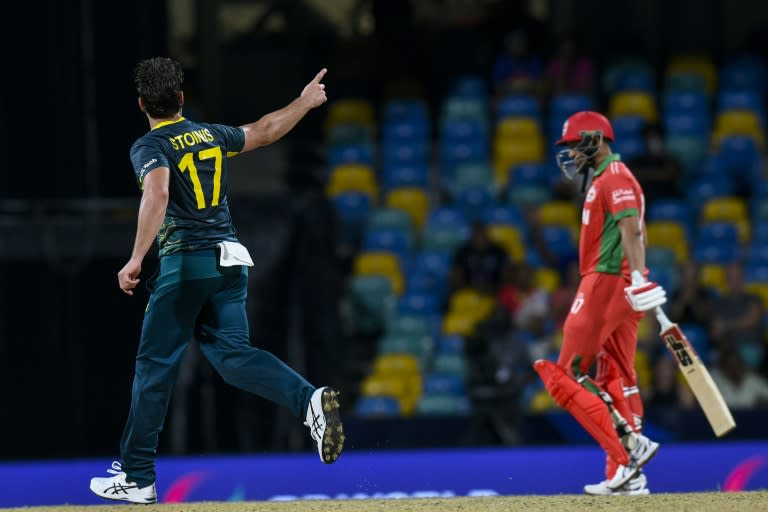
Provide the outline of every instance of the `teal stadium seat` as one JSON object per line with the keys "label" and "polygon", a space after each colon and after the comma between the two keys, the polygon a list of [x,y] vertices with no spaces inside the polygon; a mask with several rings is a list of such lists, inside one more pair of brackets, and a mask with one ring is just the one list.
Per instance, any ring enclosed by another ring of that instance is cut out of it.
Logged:
{"label": "teal stadium seat", "polygon": [[388,317],[395,304],[395,297],[390,279],[384,276],[368,275],[359,275],[352,278],[349,289],[348,295],[351,311],[351,322],[357,331],[363,333],[373,333],[383,328]]}

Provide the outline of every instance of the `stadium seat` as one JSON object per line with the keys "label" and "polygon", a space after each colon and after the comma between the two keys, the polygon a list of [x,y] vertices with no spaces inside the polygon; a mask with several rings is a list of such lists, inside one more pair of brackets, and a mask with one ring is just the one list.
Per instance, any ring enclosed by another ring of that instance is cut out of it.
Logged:
{"label": "stadium seat", "polygon": [[560,172],[554,166],[543,163],[522,163],[509,169],[508,183],[510,187],[525,185],[530,185],[548,187],[553,179],[553,177],[559,177]]}
{"label": "stadium seat", "polygon": [[473,289],[466,288],[457,291],[452,294],[449,301],[449,312],[453,313],[458,312],[464,315],[470,316],[475,322],[483,320],[491,314],[495,304],[494,297],[481,294]]}
{"label": "stadium seat", "polygon": [[391,280],[392,288],[393,292],[397,295],[401,294],[404,288],[403,277],[399,260],[395,255],[388,252],[369,252],[358,254],[355,259],[353,266],[353,274],[357,276],[368,275],[384,276]]}
{"label": "stadium seat", "polygon": [[704,94],[708,96],[710,93],[707,89],[707,81],[705,77],[699,74],[690,72],[684,72],[680,71],[671,74],[667,73],[664,80],[664,91],[668,93],[671,92],[693,92],[699,94]]}
{"label": "stadium seat", "polygon": [[734,183],[728,175],[720,174],[719,175],[695,177],[694,181],[687,186],[686,195],[686,201],[692,212],[693,218],[698,218],[701,206],[713,198],[729,196],[733,194],[734,190]]}
{"label": "stadium seat", "polygon": [[357,331],[365,333],[376,332],[383,328],[385,320],[394,305],[394,294],[391,279],[382,275],[358,275],[351,278],[349,289],[347,296],[349,300],[351,322]]}
{"label": "stadium seat", "polygon": [[648,204],[647,209],[646,218],[648,222],[663,221],[673,221],[678,222],[686,226],[690,226],[692,219],[691,213],[688,206],[684,200],[672,198],[659,198]]}
{"label": "stadium seat", "polygon": [[587,110],[594,110],[595,106],[594,98],[588,95],[576,93],[563,93],[552,97],[550,101],[550,113],[551,119],[557,119],[561,127],[563,121],[576,112]]}
{"label": "stadium seat", "polygon": [[413,120],[417,120],[428,121],[428,109],[425,101],[418,99],[394,98],[385,103],[383,111],[383,121]]}
{"label": "stadium seat", "polygon": [[488,85],[481,75],[467,74],[458,77],[454,80],[451,87],[450,96],[476,99],[487,100],[489,94]]}
{"label": "stadium seat", "polygon": [[365,418],[392,418],[400,416],[400,403],[398,399],[390,396],[362,396],[356,401],[355,410],[356,415]]}
{"label": "stadium seat", "polygon": [[620,154],[623,160],[628,161],[643,155],[647,152],[646,142],[644,138],[640,136],[625,136],[614,141],[611,146],[614,152]]}
{"label": "stadium seat", "polygon": [[541,120],[541,114],[538,101],[534,96],[525,94],[511,94],[500,99],[496,109],[496,119],[501,120],[510,117],[517,117],[521,116],[533,118],[537,120]]}
{"label": "stadium seat", "polygon": [[371,204],[369,196],[367,194],[356,192],[347,192],[336,195],[333,200],[334,209],[340,222],[339,241],[345,243],[350,243],[356,245],[360,240],[366,224],[371,214]]}
{"label": "stadium seat", "polygon": [[647,92],[637,91],[616,92],[609,100],[609,118],[614,119],[620,116],[629,115],[633,115],[640,116],[648,122],[655,122],[658,118],[658,114],[653,95]]}
{"label": "stadium seat", "polygon": [[350,164],[336,166],[331,172],[328,183],[326,187],[326,193],[329,197],[334,198],[340,194],[351,192],[363,193],[367,195],[371,203],[375,203],[378,198],[378,188],[373,170],[372,168],[366,165]]}
{"label": "stadium seat", "polygon": [[388,353],[379,355],[374,359],[373,366],[373,374],[382,376],[401,375],[416,375],[421,372],[419,360],[416,356],[406,353]]}
{"label": "stadium seat", "polygon": [[652,271],[658,268],[677,268],[678,261],[675,250],[669,247],[663,246],[650,246],[646,248],[646,266]]}
{"label": "stadium seat", "polygon": [[707,242],[698,242],[694,245],[693,252],[693,259],[696,263],[703,264],[714,264],[723,265],[735,262],[740,259],[740,251],[738,246],[732,245],[720,245],[719,243]]}
{"label": "stadium seat", "polygon": [[707,91],[710,95],[714,93],[717,87],[717,69],[711,58],[705,55],[679,55],[670,59],[666,67],[665,72],[666,76],[672,76],[678,74],[688,74],[697,75],[702,78]]}
{"label": "stadium seat", "polygon": [[375,252],[388,252],[397,256],[401,263],[400,267],[403,268],[403,262],[407,262],[413,246],[413,241],[409,231],[396,228],[378,228],[367,230],[364,236],[362,247],[362,251]]}
{"label": "stadium seat", "polygon": [[449,375],[454,375],[466,379],[469,374],[469,365],[466,357],[459,355],[442,354],[435,357],[433,364],[432,371],[434,373]]}
{"label": "stadium seat", "polygon": [[614,130],[616,141],[629,137],[635,138],[643,136],[643,131],[648,122],[644,117],[634,114],[623,114],[611,119],[611,123]]}
{"label": "stadium seat", "polygon": [[403,187],[390,190],[387,194],[386,199],[386,207],[400,209],[406,211],[410,216],[414,226],[420,230],[424,224],[429,208],[429,199],[425,190],[413,187]]}
{"label": "stadium seat", "polygon": [[413,143],[426,143],[430,137],[428,119],[398,119],[386,121],[382,124],[382,144]]}
{"label": "stadium seat", "polygon": [[577,253],[577,247],[575,243],[573,227],[554,225],[549,225],[541,227],[541,236],[548,249],[558,257],[562,263],[573,259]]}
{"label": "stadium seat", "polygon": [[463,312],[448,312],[443,318],[441,330],[444,336],[449,336],[456,335],[464,337],[470,336],[473,334],[476,322],[475,318],[471,315]]}
{"label": "stadium seat", "polygon": [[374,152],[371,144],[361,144],[342,144],[330,146],[328,161],[329,168],[333,168],[344,164],[361,164],[369,166],[373,166],[374,162]]}
{"label": "stadium seat", "polygon": [[452,255],[457,248],[467,239],[468,231],[459,231],[453,227],[436,225],[427,225],[424,230],[422,246],[424,251],[437,252]]}
{"label": "stadium seat", "polygon": [[425,336],[417,336],[395,335],[387,334],[378,341],[377,352],[378,356],[393,355],[410,355],[416,359],[422,372],[426,370],[430,366],[434,351],[434,343],[431,337]]}
{"label": "stadium seat", "polygon": [[716,115],[714,129],[712,135],[712,141],[715,146],[719,145],[720,140],[727,136],[738,135],[743,135],[753,138],[761,149],[764,145],[764,134],[759,117],[755,112],[742,110],[729,110],[727,111],[722,111]]}
{"label": "stadium seat", "polygon": [[673,113],[669,112],[664,115],[662,123],[667,138],[676,137],[685,137],[694,138],[709,142],[712,123],[711,118],[708,113],[702,112],[685,112]]}
{"label": "stadium seat", "polygon": [[535,287],[543,289],[549,293],[556,291],[559,287],[561,282],[560,275],[557,270],[550,268],[542,267],[534,270],[534,276],[533,281]]}
{"label": "stadium seat", "polygon": [[340,99],[331,103],[328,108],[328,113],[325,120],[325,130],[326,134],[330,134],[335,126],[342,123],[354,123],[363,125],[373,129],[375,125],[373,107],[369,101],[362,99]]}
{"label": "stadium seat", "polygon": [[331,146],[348,145],[371,145],[373,142],[373,134],[370,126],[363,124],[346,122],[337,124],[332,129],[329,138],[329,142]]}
{"label": "stadium seat", "polygon": [[425,395],[443,395],[464,396],[466,393],[466,384],[464,379],[460,375],[450,374],[433,373],[425,377],[423,384],[423,391]]}
{"label": "stadium seat", "polygon": [[487,141],[483,140],[469,140],[456,143],[449,143],[441,142],[440,147],[440,168],[443,179],[449,179],[453,174],[454,169],[459,165],[466,163],[480,163],[489,161],[489,150]]}
{"label": "stadium seat", "polygon": [[470,222],[477,221],[481,219],[484,212],[495,204],[494,195],[487,185],[471,186],[458,190],[456,195],[451,205],[461,211],[464,217]]}
{"label": "stadium seat", "polygon": [[514,116],[516,117],[507,117],[502,119],[497,122],[494,137],[500,141],[510,138],[520,138],[533,139],[542,137],[540,126],[538,120],[532,117]]}
{"label": "stadium seat", "polygon": [[458,119],[473,119],[478,121],[487,126],[489,122],[489,114],[488,105],[485,100],[476,98],[469,98],[458,96],[449,96],[443,102],[441,106],[440,123],[442,125],[448,121]]}
{"label": "stadium seat", "polygon": [[432,294],[420,292],[409,292],[398,300],[397,312],[401,314],[407,314],[434,315],[439,313],[440,307],[438,297]]}
{"label": "stadium seat", "polygon": [[703,206],[701,213],[701,222],[705,223],[728,222],[736,225],[738,230],[740,243],[746,243],[750,238],[750,223],[746,200],[740,197],[725,197],[713,198],[707,201]]}
{"label": "stadium seat", "polygon": [[476,119],[452,119],[446,121],[442,127],[440,138],[441,145],[455,145],[460,143],[481,144],[487,145],[489,141],[488,127],[487,124]]}
{"label": "stadium seat", "polygon": [[468,397],[464,396],[442,395],[423,395],[420,399],[417,405],[416,414],[424,416],[432,415],[441,416],[445,416],[468,415],[471,411],[471,406]]}
{"label": "stadium seat", "polygon": [[410,234],[413,239],[413,226],[409,215],[403,210],[383,207],[374,210],[369,217],[367,227],[368,230],[389,229],[401,230]]}
{"label": "stadium seat", "polygon": [[512,206],[525,210],[544,204],[552,199],[552,192],[549,187],[537,185],[517,185],[511,186],[507,189],[507,203]]}
{"label": "stadium seat", "polygon": [[719,294],[725,292],[727,284],[725,269],[721,264],[713,263],[706,263],[699,266],[698,282],[701,286],[715,290]]}
{"label": "stadium seat", "polygon": [[489,238],[499,244],[506,252],[510,260],[515,263],[520,263],[524,261],[526,248],[523,235],[517,227],[503,224],[490,224],[487,228]]}
{"label": "stadium seat", "polygon": [[735,223],[727,221],[708,222],[700,223],[698,227],[695,239],[695,244],[714,245],[728,245],[737,247],[740,245],[739,236],[739,229]]}
{"label": "stadium seat", "polygon": [[395,141],[393,142],[386,142],[381,145],[381,152],[383,165],[402,165],[423,166],[428,164],[429,149],[426,141]]}
{"label": "stadium seat", "polygon": [[709,139],[698,136],[674,135],[667,135],[665,138],[665,144],[667,151],[679,161],[683,167],[684,171],[689,172],[696,170],[698,166],[706,156],[709,146]]}
{"label": "stadium seat", "polygon": [[497,205],[486,209],[482,213],[481,220],[488,225],[504,225],[516,227],[524,236],[527,225],[523,212],[517,207],[505,205]]}
{"label": "stadium seat", "polygon": [[428,169],[426,163],[415,164],[410,164],[391,162],[383,163],[382,174],[382,185],[385,191],[401,187],[407,187],[426,188],[429,183]]}
{"label": "stadium seat", "polygon": [[709,116],[710,105],[709,100],[706,94],[700,91],[680,90],[672,90],[667,92],[663,96],[663,111],[666,116],[682,114]]}
{"label": "stadium seat", "polygon": [[762,91],[755,90],[733,89],[721,89],[717,95],[715,111],[717,112],[735,110],[751,111],[755,113],[761,121],[765,122],[765,108],[762,96]]}
{"label": "stadium seat", "polygon": [[520,164],[527,163],[538,163],[543,161],[544,157],[544,144],[542,139],[516,139],[505,139],[494,147],[494,152],[493,163],[495,174],[495,178],[497,186],[502,187],[506,186],[510,169]]}
{"label": "stadium seat", "polygon": [[431,331],[429,320],[426,315],[416,314],[394,314],[386,321],[386,331],[387,335],[412,338],[430,337]]}
{"label": "stadium seat", "polygon": [[719,79],[721,89],[726,90],[730,89],[759,91],[763,91],[766,85],[766,78],[768,78],[768,69],[763,59],[756,55],[743,54],[729,59],[721,66]]}
{"label": "stadium seat", "polygon": [[451,194],[455,196],[459,194],[462,190],[470,188],[485,188],[491,191],[494,184],[493,170],[489,164],[485,162],[481,163],[466,163],[458,165],[453,171],[452,182],[450,188]]}
{"label": "stadium seat", "polygon": [[649,247],[665,247],[675,252],[677,264],[683,264],[687,259],[689,254],[687,237],[686,226],[679,222],[673,221],[657,221],[653,222],[649,222],[646,227]]}
{"label": "stadium seat", "polygon": [[603,92],[609,96],[618,91],[622,90],[622,86],[625,86],[627,81],[624,77],[631,75],[637,76],[641,74],[653,76],[654,70],[646,59],[638,59],[626,57],[622,57],[607,64],[603,69],[601,76],[601,85]]}
{"label": "stadium seat", "polygon": [[465,340],[462,336],[455,335],[449,336],[442,336],[438,339],[436,349],[436,355],[440,354],[441,355],[447,354],[454,355],[462,355],[465,351]]}
{"label": "stadium seat", "polygon": [[755,165],[761,166],[763,157],[760,149],[754,138],[742,135],[729,135],[721,138],[716,147],[716,158],[721,161],[726,170],[738,177],[749,178],[748,171],[752,169]]}
{"label": "stadium seat", "polygon": [[570,228],[577,233],[580,225],[580,209],[572,202],[564,200],[555,200],[543,204],[539,207],[538,214],[539,222],[545,226],[565,226]]}

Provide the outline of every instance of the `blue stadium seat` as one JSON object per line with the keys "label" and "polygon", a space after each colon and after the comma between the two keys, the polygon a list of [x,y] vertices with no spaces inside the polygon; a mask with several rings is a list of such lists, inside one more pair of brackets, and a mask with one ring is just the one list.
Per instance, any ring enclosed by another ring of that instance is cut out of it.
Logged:
{"label": "blue stadium seat", "polygon": [[739,245],[739,233],[736,224],[728,222],[708,222],[699,224],[695,239],[695,244],[705,244]]}
{"label": "blue stadium seat", "polygon": [[731,172],[738,176],[745,176],[745,170],[752,169],[754,165],[761,163],[762,157],[760,150],[752,137],[746,136],[731,135],[725,137],[721,140],[716,154],[723,160],[727,172]]}
{"label": "blue stadium seat", "polygon": [[429,180],[428,171],[426,162],[418,163],[407,163],[385,162],[382,169],[382,183],[385,191],[400,187],[408,187],[427,188]]}
{"label": "blue stadium seat", "polygon": [[525,94],[514,94],[503,97],[497,105],[496,119],[503,119],[507,117],[515,117],[519,116],[530,117],[541,120],[541,113],[538,101],[534,96]]}
{"label": "blue stadium seat", "polygon": [[489,94],[487,83],[481,75],[463,75],[456,78],[452,85],[450,95],[452,96],[474,98],[487,99]]}
{"label": "blue stadium seat", "polygon": [[393,143],[412,142],[427,143],[429,136],[429,126],[427,120],[407,119],[401,119],[384,122],[382,126],[382,143]]}
{"label": "blue stadium seat", "polygon": [[387,251],[393,253],[398,256],[401,263],[401,268],[408,261],[413,242],[411,237],[409,231],[403,229],[383,228],[366,231],[363,243],[363,250],[370,251]]}
{"label": "blue stadium seat", "polygon": [[662,121],[666,136],[693,136],[702,138],[708,142],[711,126],[711,118],[706,112],[689,112],[681,113],[677,113],[665,113]]}
{"label": "blue stadium seat", "polygon": [[768,283],[768,260],[766,260],[761,263],[757,262],[751,262],[745,265],[744,270],[744,282],[748,283],[753,282],[764,283]]}
{"label": "blue stadium seat", "polygon": [[383,121],[409,120],[416,121],[428,121],[428,111],[426,102],[418,99],[406,99],[402,98],[389,100],[385,105],[383,115]]}
{"label": "blue stadium seat", "polygon": [[382,144],[381,150],[383,159],[385,165],[395,164],[418,165],[426,165],[428,158],[428,145],[424,142],[389,142]]}
{"label": "blue stadium seat", "polygon": [[680,324],[680,326],[686,337],[691,344],[701,360],[706,364],[710,362],[710,349],[709,336],[706,329],[698,324],[684,323]]}
{"label": "blue stadium seat", "polygon": [[651,69],[645,68],[639,68],[620,73],[617,78],[616,88],[614,92],[631,91],[639,91],[655,93],[655,78]]}
{"label": "blue stadium seat", "polygon": [[642,156],[646,151],[646,144],[645,139],[640,136],[629,136],[625,135],[625,136],[614,141],[611,146],[614,152],[620,154],[623,161],[628,161],[636,157]]}
{"label": "blue stadium seat", "polygon": [[709,99],[705,93],[698,91],[671,91],[663,95],[663,111],[666,116],[672,116],[682,114],[702,115],[709,118]]}
{"label": "blue stadium seat", "polygon": [[583,94],[573,93],[565,93],[553,97],[550,102],[550,119],[557,119],[561,128],[564,120],[571,115],[577,112],[587,110],[594,110],[595,106],[595,101],[591,96]]}
{"label": "blue stadium seat", "polygon": [[452,203],[454,207],[459,209],[470,222],[481,220],[484,211],[495,204],[495,200],[491,191],[488,187],[480,186],[471,186],[458,191]]}
{"label": "blue stadium seat", "polygon": [[424,251],[419,253],[415,256],[412,268],[423,271],[443,279],[447,278],[452,262],[452,255],[449,255],[442,252],[436,252]]}
{"label": "blue stadium seat", "polygon": [[643,117],[634,115],[621,115],[610,120],[613,127],[615,136],[617,141],[629,137],[642,137],[646,121]]}
{"label": "blue stadium seat", "polygon": [[484,223],[489,225],[492,224],[509,225],[525,231],[527,227],[527,224],[524,216],[521,210],[515,206],[503,205],[498,205],[487,209],[482,212],[481,219]]}
{"label": "blue stadium seat", "polygon": [[550,186],[553,176],[559,176],[559,171],[550,164],[538,163],[524,163],[515,166],[511,169],[508,182],[509,186],[527,185],[544,186]]}
{"label": "blue stadium seat", "polygon": [[436,354],[460,355],[464,354],[465,348],[465,340],[462,336],[456,335],[449,336],[442,336],[437,339]]}
{"label": "blue stadium seat", "polygon": [[369,195],[355,192],[347,192],[338,195],[333,198],[334,208],[341,224],[339,232],[339,242],[357,245],[361,239],[364,228],[371,212],[371,207]]}
{"label": "blue stadium seat", "polygon": [[355,410],[357,415],[368,418],[379,417],[391,418],[398,417],[400,413],[400,407],[399,402],[395,397],[381,396],[363,396],[357,399]]}
{"label": "blue stadium seat", "polygon": [[747,265],[764,265],[768,260],[768,243],[760,241],[756,241],[751,243],[745,250],[745,256],[744,260]]}
{"label": "blue stadium seat", "polygon": [[704,203],[711,198],[728,196],[733,194],[734,188],[733,182],[728,175],[721,173],[716,174],[696,177],[693,182],[687,186],[686,201],[692,211],[694,218],[697,218],[699,210]]}
{"label": "blue stadium seat", "polygon": [[703,264],[714,264],[723,265],[735,262],[740,259],[740,251],[738,245],[721,245],[718,243],[695,243],[693,250],[693,258],[696,263]]}
{"label": "blue stadium seat", "polygon": [[761,57],[753,55],[740,55],[742,56],[730,59],[724,63],[721,69],[719,80],[721,89],[735,89],[759,91],[760,92],[764,90],[766,86],[766,78],[768,78],[768,70],[764,61]]}
{"label": "blue stadium seat", "polygon": [[674,221],[679,222],[685,226],[691,227],[692,217],[691,212],[686,202],[682,199],[666,198],[659,198],[648,204],[646,217],[648,222],[661,221]]}
{"label": "blue stadium seat", "polygon": [[441,172],[444,177],[452,175],[452,172],[455,167],[463,163],[481,163],[490,161],[490,153],[487,141],[483,140],[474,140],[451,144],[440,143],[440,156]]}
{"label": "blue stadium seat", "polygon": [[449,227],[454,229],[468,231],[468,221],[463,212],[459,209],[455,207],[441,207],[431,211],[428,215],[427,220],[427,225],[431,227],[435,227],[439,226],[444,227]]}
{"label": "blue stadium seat", "polygon": [[374,154],[372,146],[368,144],[345,144],[341,145],[335,145],[331,147],[328,162],[329,168],[333,168],[342,164],[359,163],[369,165],[373,165],[374,161]]}
{"label": "blue stadium seat", "polygon": [[576,254],[577,249],[574,242],[572,232],[568,227],[554,226],[546,226],[542,227],[541,232],[542,237],[549,250],[558,256],[562,260],[568,260],[573,258]]}
{"label": "blue stadium seat", "polygon": [[400,298],[398,302],[397,310],[399,314],[406,314],[433,315],[439,313],[440,309],[440,302],[437,296],[429,293],[418,292],[409,292]]}
{"label": "blue stadium seat", "polygon": [[758,113],[759,117],[763,120],[765,111],[763,100],[761,95],[763,91],[745,90],[721,89],[717,96],[716,107],[717,112],[729,110],[748,110]]}
{"label": "blue stadium seat", "polygon": [[466,394],[466,387],[465,380],[460,376],[452,374],[440,374],[434,373],[427,376],[424,382],[423,387],[424,393],[433,395],[438,394],[446,395],[463,396]]}
{"label": "blue stadium seat", "polygon": [[441,144],[455,144],[466,141],[475,142],[487,141],[489,136],[487,132],[487,125],[476,119],[451,119],[442,124],[441,139]]}
{"label": "blue stadium seat", "polygon": [[753,242],[763,242],[768,243],[768,220],[764,220],[753,223],[751,233]]}

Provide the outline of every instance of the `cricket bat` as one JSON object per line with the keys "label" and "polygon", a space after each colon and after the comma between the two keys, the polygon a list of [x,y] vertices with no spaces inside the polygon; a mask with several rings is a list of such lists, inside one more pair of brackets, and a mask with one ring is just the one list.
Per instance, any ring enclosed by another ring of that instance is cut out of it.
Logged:
{"label": "cricket bat", "polygon": [[680,370],[706,416],[717,437],[721,437],[735,428],[736,425],[731,413],[720,392],[707,369],[677,323],[672,323],[660,307],[655,307],[655,314],[660,325],[660,336],[676,359]]}

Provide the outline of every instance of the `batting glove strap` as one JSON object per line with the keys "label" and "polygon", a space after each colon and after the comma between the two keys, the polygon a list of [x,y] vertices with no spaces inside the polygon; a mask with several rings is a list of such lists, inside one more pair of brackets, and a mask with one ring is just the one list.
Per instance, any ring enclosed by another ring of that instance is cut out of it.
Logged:
{"label": "batting glove strap", "polygon": [[646,282],[639,285],[634,285],[624,288],[625,296],[633,310],[641,312],[647,311],[653,309],[666,303],[667,299],[665,290],[659,284],[652,282]]}

